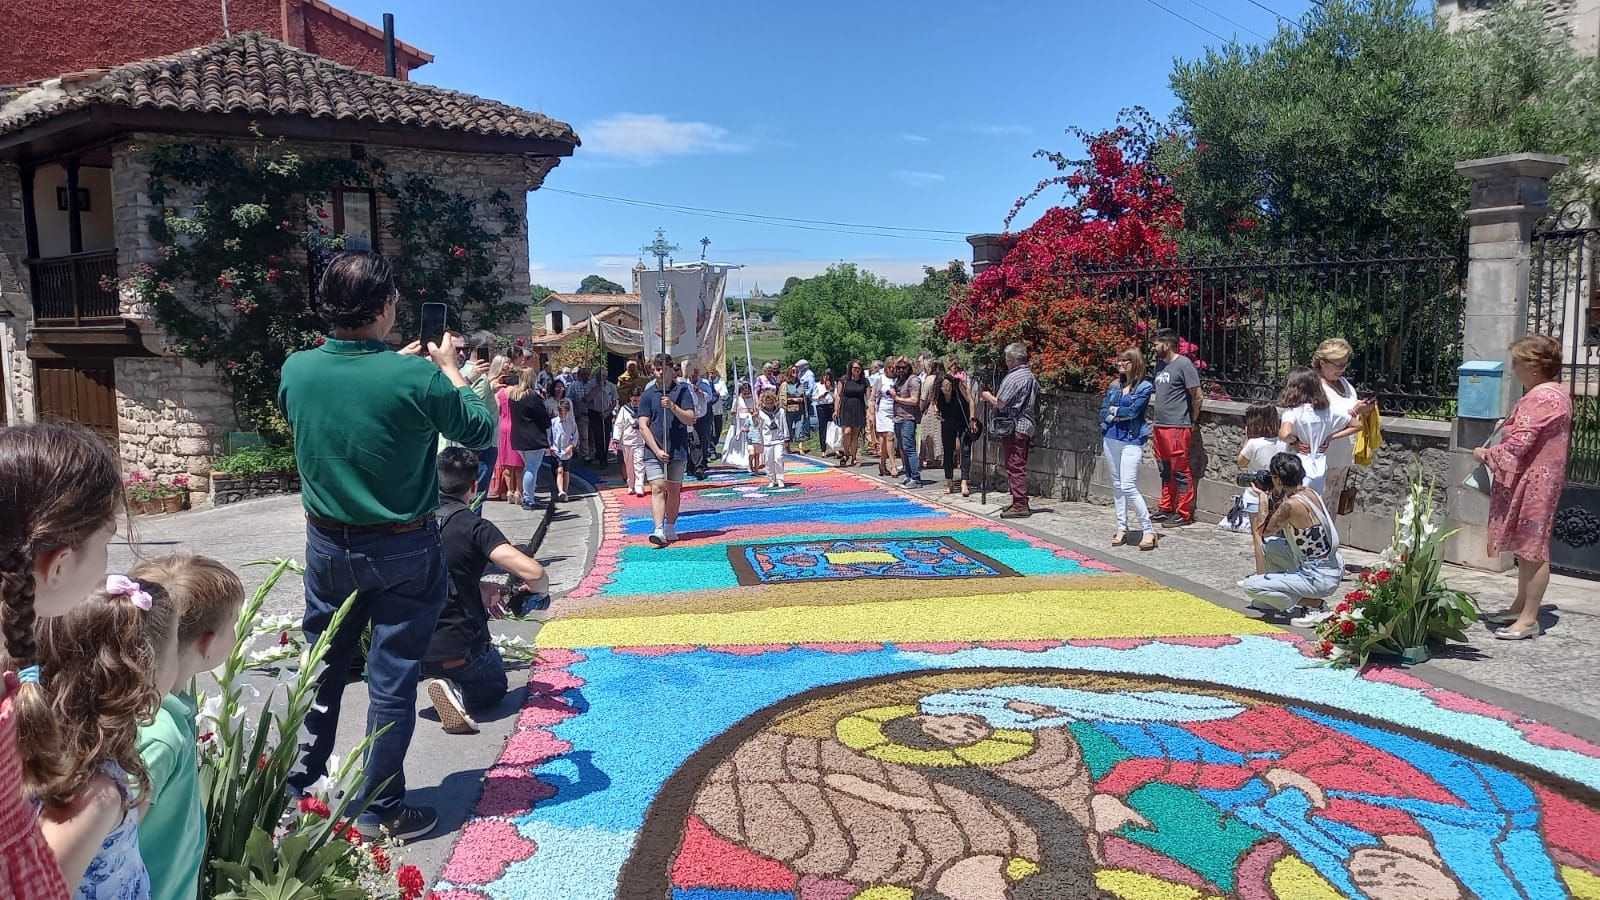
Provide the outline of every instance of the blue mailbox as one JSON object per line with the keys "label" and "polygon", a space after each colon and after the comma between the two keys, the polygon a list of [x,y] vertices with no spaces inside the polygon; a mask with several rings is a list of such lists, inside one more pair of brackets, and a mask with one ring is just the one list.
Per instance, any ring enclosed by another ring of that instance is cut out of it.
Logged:
{"label": "blue mailbox", "polygon": [[1500,361],[1480,361],[1467,361],[1458,367],[1458,417],[1463,418],[1494,420],[1503,417],[1503,379],[1505,364]]}

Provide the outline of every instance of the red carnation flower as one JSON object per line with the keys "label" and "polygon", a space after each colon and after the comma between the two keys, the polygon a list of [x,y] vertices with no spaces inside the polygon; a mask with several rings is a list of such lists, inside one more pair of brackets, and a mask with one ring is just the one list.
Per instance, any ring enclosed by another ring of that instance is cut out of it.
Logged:
{"label": "red carnation flower", "polygon": [[316,797],[309,796],[299,799],[298,808],[301,813],[326,819],[331,817],[331,811],[325,801]]}
{"label": "red carnation flower", "polygon": [[1393,577],[1393,573],[1390,571],[1384,570],[1386,571],[1381,571],[1376,574],[1375,578],[1377,582],[1382,583],[1390,581]]}
{"label": "red carnation flower", "polygon": [[1350,619],[1340,623],[1340,630],[1342,634],[1347,635],[1353,634],[1356,629],[1356,623]]}
{"label": "red carnation flower", "polygon": [[380,846],[374,846],[371,852],[371,857],[379,872],[386,874],[390,871],[392,863],[384,848]]}
{"label": "red carnation flower", "polygon": [[1330,640],[1322,640],[1319,645],[1319,650],[1325,654],[1331,653],[1335,645]]}
{"label": "red carnation flower", "polygon": [[314,345],[319,347],[325,344],[327,338],[323,336],[319,336],[314,340]]}
{"label": "red carnation flower", "polygon": [[1346,599],[1350,601],[1357,602],[1364,601],[1369,598],[1369,594],[1365,591],[1359,589],[1348,593],[1347,592]]}
{"label": "red carnation flower", "polygon": [[267,767],[269,758],[267,754],[263,753],[258,760],[258,770],[265,771]]}
{"label": "red carnation flower", "polygon": [[279,633],[279,646],[287,646],[290,642],[290,636],[288,631],[285,630]]}
{"label": "red carnation flower", "polygon": [[420,871],[416,866],[408,864],[400,867],[396,876],[397,885],[400,887],[402,900],[413,900],[420,897],[426,888],[426,883]]}

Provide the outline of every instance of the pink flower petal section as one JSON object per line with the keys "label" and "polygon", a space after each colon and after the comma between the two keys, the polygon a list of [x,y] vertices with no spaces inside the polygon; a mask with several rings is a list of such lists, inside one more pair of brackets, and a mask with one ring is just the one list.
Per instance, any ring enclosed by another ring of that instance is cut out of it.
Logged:
{"label": "pink flower petal section", "polygon": [[538,652],[539,658],[532,666],[536,669],[562,668],[587,659],[586,655],[569,649],[559,648],[540,648]]}
{"label": "pink flower petal section", "polygon": [[1398,667],[1386,666],[1371,666],[1363,673],[1363,677],[1369,680],[1422,691],[1433,690],[1433,685],[1405,672]]}
{"label": "pink flower petal section", "polygon": [[519,716],[518,728],[540,728],[552,726],[577,714],[577,711],[567,704],[554,698],[531,698]]}
{"label": "pink flower petal section", "polygon": [[1438,707],[1452,711],[1477,715],[1505,722],[1515,723],[1521,720],[1521,716],[1487,702],[1452,691],[1439,689],[1427,691],[1426,696]]}
{"label": "pink flower petal section", "polygon": [[475,815],[508,817],[524,814],[538,802],[554,796],[557,792],[556,788],[524,770],[505,767],[495,767],[490,770],[486,776],[482,794],[474,811]]}
{"label": "pink flower petal section", "polygon": [[449,889],[451,890],[430,892],[427,896],[433,900],[490,900],[487,895],[474,890],[462,889]]}
{"label": "pink flower petal section", "polygon": [[1600,759],[1600,746],[1541,723],[1523,722],[1515,725],[1524,735],[1530,743],[1553,749],[1565,750]]}
{"label": "pink flower petal section", "polygon": [[517,731],[508,740],[501,757],[497,765],[517,767],[534,767],[571,750],[572,746],[569,742],[557,738],[548,731],[541,729]]}
{"label": "pink flower petal section", "polygon": [[[486,885],[498,880],[503,876],[507,867],[530,857],[536,852],[537,844],[522,836],[514,826],[507,822],[494,819],[481,819],[467,824],[460,840],[462,844],[472,847],[473,852],[469,854],[453,854],[441,873],[443,879],[457,884]],[[480,897],[475,893],[462,892],[464,897]],[[439,898],[447,895],[435,893],[434,897]]]}

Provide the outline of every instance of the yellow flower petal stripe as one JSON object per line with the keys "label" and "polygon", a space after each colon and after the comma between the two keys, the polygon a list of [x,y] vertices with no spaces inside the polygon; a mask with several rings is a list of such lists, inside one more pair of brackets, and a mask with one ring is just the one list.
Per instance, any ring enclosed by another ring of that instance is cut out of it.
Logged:
{"label": "yellow flower petal stripe", "polygon": [[873,886],[861,891],[855,895],[854,900],[913,900],[914,894],[910,889],[896,886]]}
{"label": "yellow flower petal stripe", "polygon": [[1317,872],[1298,857],[1283,857],[1275,864],[1269,877],[1270,884],[1277,897],[1301,900],[1343,900],[1343,896]]}
{"label": "yellow flower petal stripe", "polygon": [[[1148,874],[1121,869],[1110,869],[1096,871],[1095,880],[1098,888],[1124,900],[1209,900],[1214,896],[1201,892],[1190,886],[1176,883]],[[1280,895],[1280,897],[1293,897],[1299,900],[1299,895]]]}
{"label": "yellow flower petal stripe", "polygon": [[560,619],[547,624],[538,637],[539,646],[570,649],[615,646],[783,644],[865,641],[904,642],[1188,637],[1274,633],[1280,629],[1184,593],[1166,589],[1104,591],[1085,589],[901,600],[840,606],[787,606],[751,611],[630,617]]}
{"label": "yellow flower petal stripe", "polygon": [[1563,865],[1558,868],[1562,878],[1576,900],[1600,900],[1600,877],[1580,869],[1567,865]]}
{"label": "yellow flower petal stripe", "polygon": [[896,557],[889,553],[881,551],[841,551],[824,554],[828,562],[837,565],[846,565],[866,563],[892,563],[896,561]]}

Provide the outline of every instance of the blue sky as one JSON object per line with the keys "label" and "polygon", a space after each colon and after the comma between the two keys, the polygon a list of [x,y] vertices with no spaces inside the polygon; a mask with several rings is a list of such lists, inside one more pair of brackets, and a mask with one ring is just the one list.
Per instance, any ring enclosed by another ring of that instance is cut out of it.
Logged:
{"label": "blue sky", "polygon": [[[1037,0],[1002,2],[710,2],[676,5],[623,0],[587,3],[510,0],[339,0],[338,6],[377,25],[384,11],[395,12],[399,37],[436,55],[414,78],[547,113],[575,125],[585,145],[548,177],[549,188],[676,205],[826,221],[972,232],[997,230],[1014,200],[1050,171],[1034,149],[1077,149],[1063,130],[1069,123],[1095,129],[1111,124],[1119,108],[1137,103],[1164,117],[1174,105],[1166,80],[1174,57],[1192,57],[1219,39],[1178,14],[1223,36],[1254,42],[1277,26],[1266,6],[1294,20],[1310,6],[1304,0]],[[741,285],[775,292],[787,275],[811,276],[835,261],[853,261],[896,282],[920,280],[921,266],[971,256],[960,235],[924,235],[933,241],[786,228],[643,208],[540,190],[529,196],[532,279],[567,292],[592,271],[629,285],[628,271],[658,226],[683,249],[680,258],[697,258],[701,236],[711,237],[711,258],[745,265]]]}

